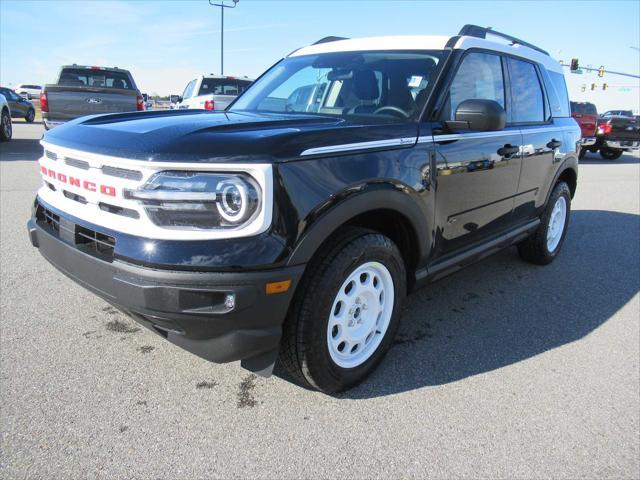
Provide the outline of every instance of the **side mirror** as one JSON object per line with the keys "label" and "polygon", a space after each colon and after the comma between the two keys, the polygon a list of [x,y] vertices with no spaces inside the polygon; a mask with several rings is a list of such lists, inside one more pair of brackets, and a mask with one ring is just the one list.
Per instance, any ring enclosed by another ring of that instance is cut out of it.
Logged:
{"label": "side mirror", "polygon": [[493,100],[481,99],[471,99],[461,102],[458,106],[455,113],[455,121],[448,121],[444,123],[452,130],[463,129],[467,129],[473,131],[495,131],[504,130],[506,123],[506,113],[504,109],[500,104]]}

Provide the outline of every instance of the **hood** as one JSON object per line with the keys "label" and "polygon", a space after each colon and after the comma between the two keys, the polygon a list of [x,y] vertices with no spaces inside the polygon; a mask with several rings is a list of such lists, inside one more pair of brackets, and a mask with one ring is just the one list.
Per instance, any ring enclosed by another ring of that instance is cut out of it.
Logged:
{"label": "hood", "polygon": [[153,161],[192,162],[196,161],[245,163],[250,162],[271,163],[299,158],[302,151],[319,147],[416,136],[417,125],[396,122],[381,124],[365,124],[333,117],[316,115],[190,110],[169,110],[112,114],[83,117],[67,123],[45,133],[43,140],[55,145],[100,154],[139,160]]}

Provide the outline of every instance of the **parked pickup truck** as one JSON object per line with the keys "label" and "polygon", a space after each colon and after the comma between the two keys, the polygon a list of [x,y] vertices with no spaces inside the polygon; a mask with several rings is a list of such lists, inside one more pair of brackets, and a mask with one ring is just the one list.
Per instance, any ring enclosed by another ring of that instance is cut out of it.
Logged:
{"label": "parked pickup truck", "polygon": [[247,77],[223,76],[211,74],[201,76],[190,81],[185,88],[182,95],[177,97],[173,109],[194,109],[217,110],[224,110],[239,95],[251,84],[252,80]]}
{"label": "parked pickup truck", "polygon": [[327,38],[291,53],[259,78],[226,111],[179,110],[96,116],[75,120],[44,134],[39,164],[42,180],[28,225],[31,242],[60,271],[168,341],[213,362],[241,361],[242,367],[269,376],[278,357],[297,381],[327,393],[354,387],[373,371],[394,342],[406,293],[504,248],[517,244],[521,258],[536,265],[550,264],[560,253],[569,223],[571,204],[577,185],[580,129],[571,115],[562,66],[542,49],[494,30],[467,25],[455,37],[417,36],[347,39]]}
{"label": "parked pickup truck", "polygon": [[593,146],[596,142],[596,131],[598,120],[598,115],[596,107],[594,104],[587,102],[572,102],[570,104],[572,117],[577,121],[581,129],[581,147],[579,155],[579,159],[582,159],[588,150],[588,147]]}
{"label": "parked pickup truck", "polygon": [[588,147],[592,151],[599,151],[602,158],[609,160],[616,160],[626,151],[638,150],[640,147],[640,117],[636,116],[611,116],[599,119],[596,134],[596,140],[592,147]]}
{"label": "parked pickup truck", "polygon": [[49,129],[79,117],[96,114],[138,111],[145,109],[144,100],[135,83],[130,72],[126,70],[117,68],[79,66],[75,65],[63,66],[60,71],[57,83],[45,85],[40,96],[41,111],[45,129]]}

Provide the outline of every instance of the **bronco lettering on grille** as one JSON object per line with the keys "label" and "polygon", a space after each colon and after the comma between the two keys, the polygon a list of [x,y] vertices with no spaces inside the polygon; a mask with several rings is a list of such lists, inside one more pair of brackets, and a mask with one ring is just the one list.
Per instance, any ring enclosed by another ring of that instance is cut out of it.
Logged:
{"label": "bronco lettering on grille", "polygon": [[43,176],[52,178],[62,183],[77,187],[92,192],[99,192],[102,194],[113,197],[116,197],[116,188],[109,185],[99,185],[94,182],[71,176],[58,172],[43,166],[41,166],[41,172]]}

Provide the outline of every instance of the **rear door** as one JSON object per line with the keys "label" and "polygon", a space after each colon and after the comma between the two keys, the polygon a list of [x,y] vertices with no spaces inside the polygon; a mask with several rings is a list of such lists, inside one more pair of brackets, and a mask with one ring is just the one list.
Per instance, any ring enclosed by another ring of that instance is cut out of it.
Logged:
{"label": "rear door", "polygon": [[[436,199],[436,222],[438,234],[436,240],[436,256],[443,256],[504,231],[508,227],[521,166],[520,152],[521,134],[518,127],[508,126],[502,131],[449,133],[444,128],[434,131],[437,182]],[[495,101],[508,111],[509,107],[506,87],[504,59],[499,54],[471,51],[465,54],[449,87],[440,120],[453,120],[457,106],[467,99],[486,99]]]}
{"label": "rear door", "polygon": [[511,107],[510,118],[511,124],[520,128],[523,136],[522,157],[522,168],[514,206],[514,214],[516,221],[522,221],[535,215],[537,207],[544,201],[553,172],[564,157],[560,152],[564,138],[564,127],[554,126],[549,104],[546,98],[541,76],[536,65],[525,60],[506,57],[510,82]]}

